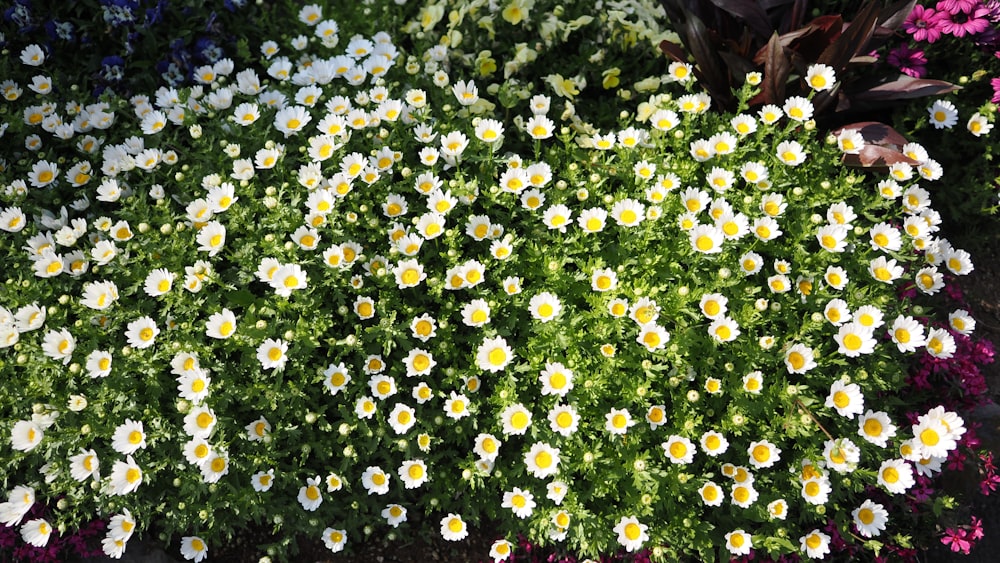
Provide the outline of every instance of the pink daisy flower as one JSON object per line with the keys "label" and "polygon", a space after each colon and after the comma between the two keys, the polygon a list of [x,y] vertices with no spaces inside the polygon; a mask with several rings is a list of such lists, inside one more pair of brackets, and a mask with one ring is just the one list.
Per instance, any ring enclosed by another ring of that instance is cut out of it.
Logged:
{"label": "pink daisy flower", "polygon": [[967,35],[976,35],[985,31],[989,28],[990,23],[987,17],[989,13],[988,9],[981,6],[969,12],[961,12],[952,13],[939,11],[941,32],[961,38]]}
{"label": "pink daisy flower", "polygon": [[939,11],[945,11],[949,13],[954,14],[961,12],[969,13],[972,9],[980,4],[980,0],[940,0],[935,7]]}
{"label": "pink daisy flower", "polygon": [[927,59],[923,50],[915,50],[904,44],[896,48],[889,52],[887,59],[889,63],[897,68],[903,73],[914,78],[920,78],[926,75],[926,67]]}
{"label": "pink daisy flower", "polygon": [[926,41],[929,43],[933,43],[939,39],[942,33],[941,22],[943,15],[939,12],[932,8],[926,8],[916,4],[913,9],[906,19],[903,24],[903,30],[908,33],[917,41]]}

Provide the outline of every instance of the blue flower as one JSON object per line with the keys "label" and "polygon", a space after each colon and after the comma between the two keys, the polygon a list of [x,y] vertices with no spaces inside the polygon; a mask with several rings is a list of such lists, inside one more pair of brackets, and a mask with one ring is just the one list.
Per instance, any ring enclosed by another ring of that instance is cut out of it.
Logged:
{"label": "blue flower", "polygon": [[124,76],[124,70],[125,62],[122,57],[115,55],[103,58],[101,62],[101,69],[99,75],[102,79],[111,82],[119,82]]}

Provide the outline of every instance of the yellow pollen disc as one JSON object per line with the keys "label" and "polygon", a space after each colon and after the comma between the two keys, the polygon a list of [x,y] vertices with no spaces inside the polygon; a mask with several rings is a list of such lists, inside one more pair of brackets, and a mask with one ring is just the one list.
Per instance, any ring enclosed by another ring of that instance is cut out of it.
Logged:
{"label": "yellow pollen disc", "polygon": [[134,483],[141,478],[141,471],[137,469],[133,468],[129,468],[126,472],[125,478],[128,483]]}
{"label": "yellow pollen disc", "polygon": [[683,458],[687,453],[687,448],[685,444],[678,441],[679,442],[674,442],[670,445],[669,450],[672,457],[679,458]]}
{"label": "yellow pollen disc", "polygon": [[874,520],[875,516],[872,510],[866,508],[862,508],[858,514],[858,518],[862,523],[866,525],[870,525]]}
{"label": "yellow pollen disc", "polygon": [[723,325],[716,329],[716,335],[722,340],[728,340],[731,336],[731,331],[728,327]]}
{"label": "yellow pollen disc", "polygon": [[839,408],[843,408],[847,407],[850,403],[850,398],[848,394],[842,391],[838,391],[834,393],[833,403]]}
{"label": "yellow pollen disc", "polygon": [[788,360],[790,364],[793,368],[797,370],[802,368],[805,364],[805,359],[803,355],[797,352],[794,352],[789,355]]}
{"label": "yellow pollen disc", "polygon": [[134,430],[129,433],[128,438],[128,442],[134,445],[138,444],[143,440],[143,436],[141,432]]}
{"label": "yellow pollen disc", "polygon": [[515,412],[511,418],[511,426],[517,429],[521,429],[525,428],[528,424],[528,417],[526,413],[522,412]]}
{"label": "yellow pollen disc", "polygon": [[283,354],[282,350],[277,347],[273,347],[268,351],[267,356],[269,360],[273,362],[280,360]]}
{"label": "yellow pollen disc", "polygon": [[628,539],[632,541],[636,540],[640,537],[641,533],[641,528],[637,524],[630,522],[625,526],[624,530],[624,534]]}
{"label": "yellow pollen disc", "polygon": [[705,441],[706,447],[710,450],[714,450],[718,449],[721,445],[721,441],[719,437],[714,435],[710,435]]}
{"label": "yellow pollen disc", "polygon": [[899,479],[899,474],[897,470],[893,467],[887,467],[882,473],[882,477],[884,481],[891,484],[896,483]]}
{"label": "yellow pollen disc", "polygon": [[504,350],[499,348],[495,348],[489,352],[488,356],[488,360],[490,364],[498,366],[504,364],[507,359],[507,355]]}
{"label": "yellow pollen disc", "polygon": [[222,235],[216,234],[211,237],[209,241],[209,246],[214,248],[215,247],[220,246],[222,243]]}
{"label": "yellow pollen disc", "polygon": [[573,423],[573,418],[571,414],[564,411],[559,413],[556,417],[556,424],[561,428],[570,428]]}
{"label": "yellow pollen disc", "polygon": [[806,545],[811,549],[815,549],[819,547],[822,543],[822,538],[816,534],[812,534],[806,538]]}
{"label": "yellow pollen disc", "polygon": [[742,534],[736,534],[730,536],[730,541],[734,547],[739,548],[744,544],[745,540]]}
{"label": "yellow pollen disc", "polygon": [[153,329],[149,328],[144,328],[139,331],[139,336],[140,340],[144,341],[148,341],[152,339],[154,335]]}
{"label": "yellow pollen disc", "polygon": [[214,421],[214,417],[210,414],[206,412],[202,412],[196,416],[196,422],[197,426],[204,429],[209,427]]}
{"label": "yellow pollen disc", "polygon": [[449,530],[454,533],[458,533],[462,531],[464,526],[462,520],[455,518],[453,518],[449,521],[448,526]]}
{"label": "yellow pollen disc", "polygon": [[865,434],[869,436],[876,437],[882,434],[883,427],[880,421],[874,418],[870,418],[865,421],[863,426]]}
{"label": "yellow pollen disc", "polygon": [[733,495],[734,499],[739,502],[745,502],[750,499],[750,494],[749,490],[745,487],[740,486],[733,490]]}
{"label": "yellow pollen disc", "polygon": [[659,345],[661,341],[660,335],[652,331],[646,333],[643,337],[643,343],[650,347],[655,347]]}
{"label": "yellow pollen disc", "polygon": [[552,455],[545,451],[541,451],[536,454],[534,460],[536,465],[540,468],[544,469],[550,467],[553,462]]}
{"label": "yellow pollen disc", "polygon": [[209,449],[207,445],[203,444],[200,444],[194,448],[194,455],[198,458],[202,458],[206,457],[209,453]]}
{"label": "yellow pollen disc", "polygon": [[415,269],[406,269],[402,274],[401,277],[402,282],[407,285],[416,285],[419,281],[419,272]]}
{"label": "yellow pollen disc", "polygon": [[845,348],[849,350],[859,350],[862,344],[862,339],[858,335],[852,334],[847,334],[843,339],[843,343]]}
{"label": "yellow pollen disc", "polygon": [[923,430],[920,434],[920,439],[923,444],[932,447],[938,444],[940,440],[940,436],[937,431],[930,428]]}
{"label": "yellow pollen disc", "polygon": [[223,471],[226,467],[226,462],[224,458],[219,457],[212,460],[211,465],[212,471],[218,473]]}

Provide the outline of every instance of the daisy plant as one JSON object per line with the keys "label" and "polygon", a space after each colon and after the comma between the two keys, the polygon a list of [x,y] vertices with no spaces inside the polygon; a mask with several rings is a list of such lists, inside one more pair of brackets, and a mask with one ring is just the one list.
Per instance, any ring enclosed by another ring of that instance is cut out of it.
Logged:
{"label": "daisy plant", "polygon": [[[955,278],[973,272],[971,256],[941,236],[932,149],[913,145],[915,166],[859,171],[842,163],[865,137],[820,133],[810,118],[814,96],[838,83],[830,67],[808,68],[809,94],[750,110],[761,80],[753,74],[733,92],[739,111],[720,112],[683,67],[665,64],[654,77],[616,74],[628,91],[580,113],[562,93],[504,97],[523,86],[498,72],[471,72],[453,29],[448,42],[425,43],[439,22],[476,18],[479,26],[540,26],[554,37],[570,37],[574,24],[532,2],[429,4],[419,22],[368,33],[315,4],[301,8],[295,30],[313,39],[267,38],[254,65],[220,70],[203,87],[167,88],[134,97],[66,100],[58,87],[9,97],[0,108],[10,152],[0,173],[0,374],[0,424],[4,493],[0,522],[36,547],[98,519],[108,522],[101,549],[120,557],[134,534],[156,530],[175,555],[200,562],[249,524],[274,528],[277,540],[264,548],[273,559],[291,558],[298,533],[338,553],[376,538],[433,535],[452,542],[476,534],[496,534],[488,556],[499,561],[518,551],[518,538],[591,557],[624,550],[662,561],[759,555],[815,557],[846,550],[864,557],[917,545],[951,499],[939,494],[914,503],[915,488],[968,448],[968,431],[954,396],[907,387],[911,362],[946,362],[967,345],[976,321],[965,311],[931,309]],[[657,47],[634,30],[602,40],[647,56]],[[10,62],[25,89],[36,70],[30,62]],[[607,13],[623,26],[629,11]]]}

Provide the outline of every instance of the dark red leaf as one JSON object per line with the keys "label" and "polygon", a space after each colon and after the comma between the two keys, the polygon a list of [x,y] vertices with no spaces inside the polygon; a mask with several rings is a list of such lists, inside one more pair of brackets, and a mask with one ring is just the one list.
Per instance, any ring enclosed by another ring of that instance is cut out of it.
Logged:
{"label": "dark red leaf", "polygon": [[688,19],[680,25],[679,32],[685,44],[694,58],[701,75],[699,80],[714,99],[719,101],[724,108],[732,105],[732,96],[728,70],[718,53],[718,46],[711,42],[712,34],[709,33],[701,19],[690,13]]}
{"label": "dark red leaf", "polygon": [[869,1],[862,9],[855,18],[832,44],[828,46],[816,60],[817,63],[829,65],[836,71],[840,71],[857,55],[868,51],[867,45],[875,30],[878,14],[876,1]]}
{"label": "dark red leaf", "polygon": [[666,40],[663,40],[660,45],[660,49],[669,57],[676,61],[683,62],[687,62],[687,57],[681,46]]}
{"label": "dark red leaf", "polygon": [[944,81],[929,79],[919,79],[900,74],[895,80],[880,84],[869,89],[858,93],[854,97],[859,100],[870,101],[884,101],[900,99],[908,99],[945,94],[959,90],[961,87]]}
{"label": "dark red leaf", "polygon": [[790,60],[786,54],[784,48],[781,44],[779,36],[775,32],[764,49],[764,69],[761,94],[754,99],[763,103],[782,103],[785,97],[785,85],[792,68]]}
{"label": "dark red leaf", "polygon": [[916,0],[899,0],[899,1],[885,8],[880,14],[878,20],[880,26],[890,30],[895,30],[899,28],[912,11],[916,3]]}
{"label": "dark red leaf", "polygon": [[753,30],[756,35],[760,37],[766,37],[772,34],[774,30],[768,19],[767,14],[759,4],[751,0],[710,0],[711,3],[720,9],[725,11],[740,19]]}
{"label": "dark red leaf", "polygon": [[918,165],[916,161],[906,156],[897,150],[886,147],[875,145],[867,145],[857,154],[844,154],[843,161],[847,166],[867,168],[886,169],[893,164],[903,162],[912,165]]}
{"label": "dark red leaf", "polygon": [[865,140],[866,145],[877,145],[887,147],[893,147],[899,149],[909,141],[905,137],[890,126],[885,123],[870,121],[847,124],[834,130],[833,129],[832,134],[837,135],[842,131],[847,130],[857,130]]}

